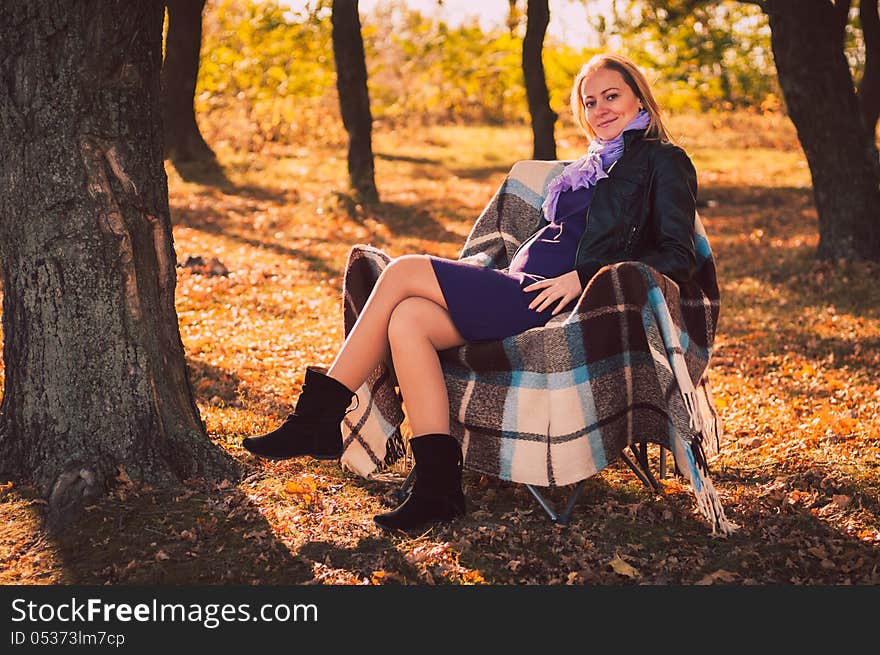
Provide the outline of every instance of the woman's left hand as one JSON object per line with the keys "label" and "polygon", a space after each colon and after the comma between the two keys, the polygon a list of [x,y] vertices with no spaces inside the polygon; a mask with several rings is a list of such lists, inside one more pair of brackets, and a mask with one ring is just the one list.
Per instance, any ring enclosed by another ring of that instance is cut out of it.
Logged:
{"label": "woman's left hand", "polygon": [[529,309],[534,309],[538,312],[542,312],[554,302],[559,301],[551,315],[555,315],[560,311],[571,301],[580,296],[582,290],[580,281],[577,271],[571,271],[560,276],[539,281],[523,288],[527,292],[542,290],[529,305]]}

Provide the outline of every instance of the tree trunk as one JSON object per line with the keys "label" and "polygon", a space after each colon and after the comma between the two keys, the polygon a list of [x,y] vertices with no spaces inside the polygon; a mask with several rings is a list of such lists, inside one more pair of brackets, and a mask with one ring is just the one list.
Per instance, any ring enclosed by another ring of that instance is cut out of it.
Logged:
{"label": "tree trunk", "polygon": [[508,5],[509,5],[506,23],[510,36],[515,37],[520,22],[521,14],[517,5],[520,0],[508,0]]}
{"label": "tree trunk", "polygon": [[166,42],[166,53],[161,75],[162,116],[164,137],[164,156],[171,159],[175,164],[196,161],[215,161],[215,154],[204,140],[197,124],[194,107],[194,97],[198,74],[202,32],[202,12],[206,0],[166,0],[168,11],[168,30]]}
{"label": "tree trunk", "polygon": [[371,139],[372,131],[372,118],[367,83],[367,75],[357,0],[334,0],[332,6],[332,38],[337,78],[337,87],[343,124],[349,136],[348,167],[351,187],[358,199],[364,202],[378,202],[378,196],[374,176],[374,163]]}
{"label": "tree trunk", "polygon": [[878,14],[878,0],[860,0],[860,17],[864,39],[865,49],[865,66],[859,89],[859,98],[863,115],[865,119],[867,128],[871,134],[875,134],[878,120],[880,116],[880,14]]}
{"label": "tree trunk", "polygon": [[790,117],[795,125],[810,168],[819,220],[819,256],[823,258],[880,260],[880,165],[874,136],[865,124],[843,49],[846,14],[828,0],[768,0],[763,4],[771,26],[771,41],[780,83]]}
{"label": "tree trunk", "polygon": [[542,59],[543,43],[550,16],[548,0],[528,0],[526,33],[523,42],[522,65],[533,134],[533,159],[552,160],[557,159],[554,131],[554,126],[558,116],[550,107],[545,75]]}
{"label": "tree trunk", "polygon": [[174,302],[176,278],[159,116],[159,84],[163,6],[159,2],[11,0],[0,14],[0,153],[0,262],[2,266],[5,385],[0,418],[0,470],[22,482],[34,484],[49,498],[49,523],[64,524],[79,507],[103,493],[122,467],[131,478],[157,485],[196,475],[232,472],[232,463],[207,440],[188,378]]}

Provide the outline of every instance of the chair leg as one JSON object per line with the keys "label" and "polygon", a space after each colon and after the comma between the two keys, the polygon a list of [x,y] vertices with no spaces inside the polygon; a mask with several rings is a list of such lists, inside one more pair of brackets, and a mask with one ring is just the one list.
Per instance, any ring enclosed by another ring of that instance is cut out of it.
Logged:
{"label": "chair leg", "polygon": [[642,469],[649,481],[650,486],[655,493],[660,493],[661,487],[659,483],[653,475],[648,460],[648,448],[647,443],[631,444],[631,451],[632,449]]}
{"label": "chair leg", "polygon": [[659,493],[660,487],[659,483],[651,476],[649,472],[644,471],[625,451],[621,451],[621,457],[624,461],[643,484],[655,493]]}
{"label": "chair leg", "polygon": [[659,452],[659,476],[660,480],[664,480],[667,476],[667,465],[666,448],[661,445]]}
{"label": "chair leg", "polygon": [[586,482],[586,479],[579,482],[569,497],[565,507],[562,512],[558,513],[554,510],[548,502],[534,486],[527,484],[525,485],[554,523],[565,526],[569,523],[575,504]]}

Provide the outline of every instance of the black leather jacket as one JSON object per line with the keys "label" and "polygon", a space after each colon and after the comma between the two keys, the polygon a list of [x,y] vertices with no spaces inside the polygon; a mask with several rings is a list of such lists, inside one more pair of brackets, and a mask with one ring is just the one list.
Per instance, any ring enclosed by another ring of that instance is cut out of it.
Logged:
{"label": "black leather jacket", "polygon": [[587,215],[585,231],[578,245],[575,266],[583,287],[605,265],[626,261],[644,262],[680,284],[690,281],[695,269],[694,223],[697,188],[696,172],[687,154],[677,146],[644,137],[644,129],[624,132],[624,154],[608,171],[609,177],[598,181]]}

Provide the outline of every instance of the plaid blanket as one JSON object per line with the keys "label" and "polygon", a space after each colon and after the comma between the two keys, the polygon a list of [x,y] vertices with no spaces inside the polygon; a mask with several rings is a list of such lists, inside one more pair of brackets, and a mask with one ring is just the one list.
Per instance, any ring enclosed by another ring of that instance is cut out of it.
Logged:
{"label": "plaid blanket", "polygon": [[[705,459],[720,447],[721,425],[714,408],[706,371],[712,348],[720,307],[713,257],[699,216],[695,217],[698,269],[693,281],[682,287],[643,263],[625,262],[605,267],[590,281],[570,315],[556,315],[545,325],[499,341],[470,343],[439,353],[449,393],[451,430],[462,446],[465,468],[515,482],[544,486],[567,485],[594,475],[619,457],[623,449],[633,441],[658,443],[673,452],[678,469],[689,479],[700,511],[710,521],[714,533],[728,534],[736,527],[727,520],[710,479]],[[566,162],[518,161],[475,223],[458,259],[501,269],[508,265],[517,247],[542,224],[541,204],[546,186]],[[343,420],[345,448],[341,464],[364,477],[399,457],[404,450],[400,427],[405,415],[390,362],[377,368],[357,393],[360,405]],[[344,276],[344,322],[347,335],[390,256],[368,244],[352,247]]]}

